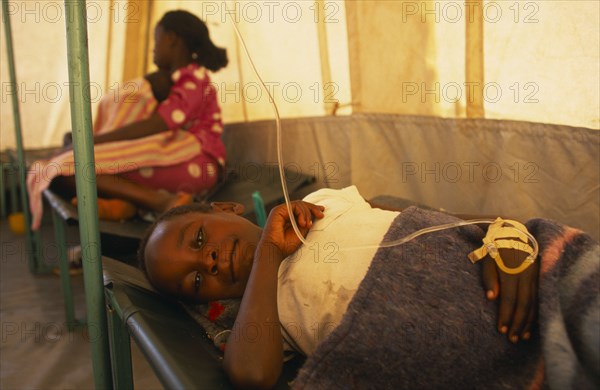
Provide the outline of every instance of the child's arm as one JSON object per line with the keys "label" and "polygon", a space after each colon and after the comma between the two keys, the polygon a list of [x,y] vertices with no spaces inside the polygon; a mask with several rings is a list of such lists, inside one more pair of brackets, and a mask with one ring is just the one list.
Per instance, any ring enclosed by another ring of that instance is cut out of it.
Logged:
{"label": "child's arm", "polygon": [[[301,243],[290,225],[290,218],[285,204],[272,209],[255,253],[254,261],[232,334],[228,339],[224,359],[224,368],[232,382],[238,387],[269,388],[275,384],[281,372],[283,356],[283,346],[277,306],[277,281],[279,265],[289,255],[296,251]],[[301,232],[305,236],[312,225],[312,218],[323,218],[323,208],[306,202],[297,201],[292,203],[293,212]]]}
{"label": "child's arm", "polygon": [[94,136],[94,144],[98,144],[107,142],[111,142],[135,139],[144,137],[168,130],[168,126],[162,118],[156,111],[151,116],[146,119],[134,122],[110,132]]}

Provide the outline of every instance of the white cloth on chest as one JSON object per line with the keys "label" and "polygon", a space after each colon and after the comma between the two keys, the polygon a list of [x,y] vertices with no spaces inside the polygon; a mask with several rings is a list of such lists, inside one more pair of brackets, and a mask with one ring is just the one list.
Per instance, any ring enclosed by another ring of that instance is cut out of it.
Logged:
{"label": "white cloth on chest", "polygon": [[[278,311],[284,339],[288,346],[307,355],[313,352],[318,344],[339,324],[349,303],[365,275],[379,245],[395,217],[400,213],[373,208],[361,197],[356,187],[352,186],[340,190],[322,189],[307,196],[304,200],[325,207],[324,218],[315,221],[307,237],[308,245],[301,246],[296,253],[283,261],[279,269],[278,280]],[[372,248],[350,249],[354,247],[372,245]]]}

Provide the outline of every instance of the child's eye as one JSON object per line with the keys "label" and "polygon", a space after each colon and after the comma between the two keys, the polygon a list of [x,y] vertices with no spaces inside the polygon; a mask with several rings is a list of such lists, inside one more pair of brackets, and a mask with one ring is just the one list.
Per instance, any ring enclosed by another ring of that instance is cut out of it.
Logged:
{"label": "child's eye", "polygon": [[196,293],[200,289],[202,282],[203,279],[201,273],[198,271],[196,271],[194,282],[194,286]]}
{"label": "child's eye", "polygon": [[197,233],[194,243],[194,246],[199,249],[200,248],[201,248],[204,242],[204,233],[202,228],[200,228]]}

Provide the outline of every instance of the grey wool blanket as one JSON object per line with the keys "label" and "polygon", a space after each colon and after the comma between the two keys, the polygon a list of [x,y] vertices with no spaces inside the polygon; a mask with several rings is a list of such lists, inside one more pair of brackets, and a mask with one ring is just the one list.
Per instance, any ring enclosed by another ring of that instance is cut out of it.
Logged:
{"label": "grey wool blanket", "polygon": [[[538,324],[530,341],[513,344],[496,330],[497,304],[486,300],[481,281],[481,265],[472,265],[466,255],[481,244],[484,233],[480,228],[469,226],[427,234],[401,246],[379,249],[366,276],[350,304],[342,322],[308,359],[293,384],[296,389],[536,389],[544,388],[561,389],[600,388],[600,271],[599,246],[586,233],[545,220],[535,219],[525,224],[540,244],[540,254],[537,261],[541,261]],[[386,240],[401,238],[419,229],[453,221],[452,216],[410,207],[399,215],[387,234]]]}

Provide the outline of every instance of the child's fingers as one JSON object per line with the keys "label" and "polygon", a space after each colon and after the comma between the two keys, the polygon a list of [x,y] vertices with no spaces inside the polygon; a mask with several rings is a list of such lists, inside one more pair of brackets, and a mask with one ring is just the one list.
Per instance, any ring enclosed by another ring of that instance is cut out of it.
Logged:
{"label": "child's fingers", "polygon": [[310,204],[310,211],[314,217],[319,218],[319,219],[324,217],[324,213],[323,212],[325,208],[323,206]]}
{"label": "child's fingers", "polygon": [[509,325],[514,312],[517,298],[518,282],[516,278],[506,277],[501,275],[502,281],[502,290],[500,294],[499,316],[498,323],[498,330],[503,334],[507,334],[509,329]]}
{"label": "child's fingers", "polygon": [[525,322],[529,315],[532,304],[531,299],[531,291],[527,282],[525,283],[521,281],[517,295],[517,299],[511,323],[509,334],[509,339],[516,344],[522,334],[522,331],[525,325]]}
{"label": "child's fingers", "polygon": [[302,202],[294,202],[293,207],[293,212],[296,219],[296,221],[300,227],[306,227],[309,219],[310,215],[306,216],[307,212],[309,215],[310,213],[306,207]]}
{"label": "child's fingers", "polygon": [[524,340],[529,340],[531,337],[532,328],[536,317],[536,311],[532,308],[530,308],[527,319],[526,318],[525,323],[522,330],[521,331],[521,339]]}
{"label": "child's fingers", "polygon": [[491,300],[495,300],[497,297],[499,292],[498,275],[496,264],[492,258],[488,256],[483,260],[483,287],[484,287],[487,299]]}
{"label": "child's fingers", "polygon": [[323,218],[324,214],[323,213],[324,207],[301,201],[294,204],[294,213],[299,226],[306,227],[311,227],[312,225],[313,216],[317,218]]}
{"label": "child's fingers", "polygon": [[521,333],[521,338],[525,340],[530,340],[532,328],[535,321],[537,310],[537,300],[538,288],[537,283],[533,283],[535,284],[530,285],[530,294],[532,298],[532,305],[530,306],[528,315]]}

